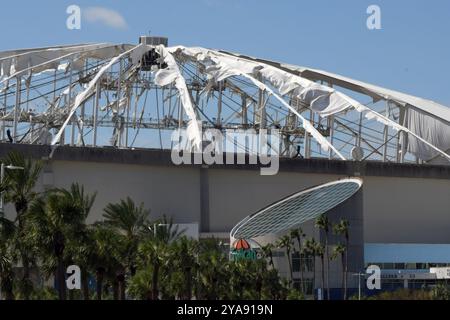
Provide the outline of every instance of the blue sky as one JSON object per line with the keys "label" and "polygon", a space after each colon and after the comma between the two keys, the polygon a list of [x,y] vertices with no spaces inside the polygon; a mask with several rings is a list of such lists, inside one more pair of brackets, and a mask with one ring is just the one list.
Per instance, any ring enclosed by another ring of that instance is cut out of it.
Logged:
{"label": "blue sky", "polygon": [[[145,0],[111,1],[58,1],[50,0],[30,1],[14,0],[2,5],[0,50],[6,49],[87,42],[137,43],[139,35],[148,33],[167,36],[171,45],[197,45],[207,47],[225,49],[279,61],[322,69],[434,100],[450,106],[450,0],[418,1],[407,0],[385,1],[372,0],[314,1],[215,0],[153,1]],[[90,22],[83,18],[81,30],[67,30],[66,25],[66,7],[72,4],[79,5],[83,11],[89,7],[102,7],[114,10],[122,16],[126,24],[125,28],[115,28],[99,22]],[[366,27],[366,9],[372,3],[381,7],[382,29],[370,31]]]}

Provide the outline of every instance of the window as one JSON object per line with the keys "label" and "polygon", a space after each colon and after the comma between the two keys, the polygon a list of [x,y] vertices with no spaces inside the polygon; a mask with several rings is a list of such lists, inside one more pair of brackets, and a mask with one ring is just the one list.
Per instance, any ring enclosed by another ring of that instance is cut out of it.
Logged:
{"label": "window", "polygon": [[[313,279],[309,279],[307,278],[303,280],[303,282],[306,296],[307,295],[312,295],[313,293]],[[298,290],[300,291],[302,290],[301,283],[300,279],[296,278],[294,279],[293,280],[293,287]]]}
{"label": "window", "polygon": [[394,269],[394,263],[383,263],[382,269],[386,269],[390,270]]}
{"label": "window", "polygon": [[300,258],[296,257],[293,254],[292,261],[292,266],[293,272],[299,272],[300,270],[300,265],[301,263]]}
{"label": "window", "polygon": [[292,260],[293,272],[300,272],[300,268],[302,265],[302,271],[305,272],[312,272],[314,269],[314,258],[311,256],[303,254],[299,255],[298,253],[294,253],[293,255],[292,253]]}
{"label": "window", "polygon": [[398,279],[382,279],[381,284],[381,285],[382,290],[394,290],[402,288],[404,288],[404,280]]}
{"label": "window", "polygon": [[416,269],[416,263],[406,263],[406,269],[411,270],[412,270]]}
{"label": "window", "polygon": [[416,263],[416,269],[427,269],[428,267],[426,263]]}

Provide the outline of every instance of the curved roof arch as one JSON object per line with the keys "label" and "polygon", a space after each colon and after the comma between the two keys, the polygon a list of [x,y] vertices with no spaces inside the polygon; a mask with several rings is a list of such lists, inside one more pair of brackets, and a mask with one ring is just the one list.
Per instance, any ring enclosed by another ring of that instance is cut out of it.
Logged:
{"label": "curved roof arch", "polygon": [[326,71],[300,66],[267,60],[226,51],[221,51],[231,55],[265,63],[292,73],[296,74],[313,81],[325,81],[341,87],[347,89],[367,95],[376,100],[384,99],[393,101],[400,105],[404,106],[409,105],[429,114],[446,121],[450,124],[450,108],[434,101],[393,90],[381,87],[376,85],[353,79]]}
{"label": "curved roof arch", "polygon": [[[352,151],[355,146],[364,151],[364,160],[380,160],[384,162],[410,162],[448,165],[450,160],[450,109],[435,102],[320,70],[276,62],[220,50],[181,46],[167,47],[157,42],[142,41],[139,45],[98,43],[0,51],[0,117],[3,122],[0,140],[23,143],[59,145],[69,143],[73,145],[104,145],[123,148],[144,147],[155,142],[136,138],[142,131],[169,130],[184,128],[197,150],[202,144],[202,130],[213,128],[234,131],[244,129],[275,129],[281,132],[283,139],[280,155],[288,157],[325,157],[344,160],[353,157]],[[362,93],[372,98],[373,102],[362,104],[353,93]],[[111,135],[110,139],[101,136],[97,142],[98,126]],[[67,126],[72,126],[69,139],[65,139]],[[11,127],[11,137],[5,137],[6,127]],[[85,104],[93,104],[92,110],[85,112]],[[236,146],[240,151],[248,152],[245,146]],[[147,96],[155,102],[146,104]],[[160,148],[165,148],[160,137]],[[129,130],[135,137],[129,139]]]}
{"label": "curved roof arch", "polygon": [[334,208],[353,196],[362,186],[362,180],[358,178],[349,178],[327,183],[300,191],[272,204],[257,212],[245,218],[234,227],[230,233],[231,237],[238,239],[246,238],[244,239],[254,238],[271,234],[280,234],[296,227],[303,223],[316,218]]}

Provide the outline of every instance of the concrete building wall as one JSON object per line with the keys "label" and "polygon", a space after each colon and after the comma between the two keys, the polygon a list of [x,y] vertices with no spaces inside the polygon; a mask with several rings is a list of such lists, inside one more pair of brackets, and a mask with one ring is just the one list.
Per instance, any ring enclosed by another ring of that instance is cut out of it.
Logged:
{"label": "concrete building wall", "polygon": [[339,179],[345,176],[324,174],[320,175],[315,174],[295,173],[280,172],[274,176],[261,176],[258,171],[230,170],[212,169],[208,171],[209,176],[210,210],[210,231],[217,232],[230,231],[240,221],[247,216],[278,200],[308,187]]}
{"label": "concrete building wall", "polygon": [[146,208],[150,209],[152,218],[164,215],[175,218],[177,223],[187,223],[200,221],[200,187],[199,170],[194,168],[161,167],[134,165],[67,161],[55,161],[45,167],[47,172],[43,174],[40,180],[41,185],[46,183],[46,187],[68,188],[74,182],[84,185],[87,192],[92,193],[97,191],[97,197],[91,212],[90,221],[92,222],[102,218],[103,209],[108,203],[117,202],[129,196],[137,203],[143,202]]}
{"label": "concrete building wall", "polygon": [[[89,192],[99,191],[90,221],[99,219],[106,204],[129,196],[137,202],[144,202],[145,206],[152,211],[152,216],[160,216],[164,214],[171,216],[179,223],[200,222],[202,232],[229,232],[234,225],[248,215],[290,194],[309,187],[345,177],[341,175],[310,173],[282,172],[274,176],[260,176],[258,171],[251,170],[213,169],[204,169],[207,179],[201,179],[201,169],[190,167],[171,167],[64,161],[53,161],[50,166],[53,173],[41,178],[41,184],[53,180],[54,187],[69,187],[72,182],[80,182]],[[404,243],[450,243],[450,179],[435,179],[363,176],[364,183],[364,212],[365,242]],[[202,210],[202,190],[208,189],[208,199]],[[209,217],[202,222],[202,212]]]}
{"label": "concrete building wall", "polygon": [[450,179],[432,179],[388,177],[370,177],[364,177],[364,208],[365,242],[402,243],[450,243]]}
{"label": "concrete building wall", "polygon": [[[107,204],[129,196],[137,202],[144,202],[146,207],[151,209],[153,217],[165,214],[173,217],[179,223],[200,222],[201,232],[229,232],[234,225],[244,217],[281,198],[304,188],[353,175],[360,175],[364,182],[363,204],[364,208],[364,242],[420,243],[450,243],[450,167],[370,163],[359,163],[350,161],[308,160],[301,159],[280,161],[280,173],[274,176],[261,176],[258,167],[246,166],[223,166],[207,168],[200,166],[172,166],[169,154],[158,151],[139,151],[84,148],[58,148],[51,161],[46,161],[45,172],[41,177],[38,189],[42,190],[44,186],[67,187],[73,182],[80,182],[89,192],[98,191],[97,200],[93,209],[92,221],[101,217],[103,207]],[[49,153],[48,146],[0,145],[0,157],[12,150],[17,150],[37,159],[45,158]],[[7,209],[11,216],[11,207]]]}

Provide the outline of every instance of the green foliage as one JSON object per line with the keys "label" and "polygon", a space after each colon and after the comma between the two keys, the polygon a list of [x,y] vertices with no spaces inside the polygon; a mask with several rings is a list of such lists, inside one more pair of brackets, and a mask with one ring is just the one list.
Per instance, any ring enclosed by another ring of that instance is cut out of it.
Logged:
{"label": "green foliage", "polygon": [[[12,221],[8,222],[3,216],[3,211],[1,214],[3,229],[3,237],[5,237],[4,228],[5,223],[9,224],[9,233],[0,251],[3,271],[0,275],[6,283],[2,289],[8,299],[13,299],[13,281],[15,286],[19,291],[22,298],[29,300],[33,287],[30,277],[30,269],[35,263],[35,249],[27,236],[28,222],[26,218],[26,213],[30,204],[39,194],[33,189],[42,169],[42,161],[34,161],[26,158],[20,153],[13,152],[1,161],[7,166],[13,166],[17,169],[5,169],[5,177],[0,187],[0,191],[4,191],[4,199],[5,203],[9,202],[13,204],[16,212],[16,218]],[[11,267],[6,264],[18,263],[19,259],[23,266],[23,273],[21,279],[15,279],[11,271]]]}
{"label": "green foliage", "polygon": [[148,220],[149,215],[149,211],[145,209],[142,202],[138,207],[131,198],[127,197],[126,200],[122,200],[118,203],[114,204],[108,204],[104,210],[103,218],[105,219],[104,224],[117,232],[122,234],[128,238],[134,238],[141,230],[144,225]]}
{"label": "green foliage", "polygon": [[[30,160],[17,153],[12,153],[2,161],[6,164],[25,168],[21,170],[7,170],[4,182],[0,187],[0,191],[4,191],[6,200],[15,206],[18,216],[13,222],[0,215],[0,272],[2,293],[9,299],[81,299],[124,299],[126,292],[132,299],[284,299],[289,295],[293,298],[299,298],[297,291],[290,291],[273,267],[272,255],[273,245],[264,247],[264,258],[256,261],[241,260],[230,261],[227,247],[215,239],[197,241],[181,236],[184,230],[179,230],[166,216],[150,221],[149,212],[142,203],[137,206],[130,197],[108,205],[104,208],[103,221],[90,226],[86,222],[97,194],[88,194],[81,185],[74,183],[67,189],[62,188],[49,190],[41,194],[36,192],[34,188],[42,168],[42,163]],[[82,290],[66,292],[64,279],[65,269],[70,264],[76,264],[82,268]],[[58,292],[49,288],[32,288],[29,272],[34,265],[45,278],[56,276],[63,285],[58,288]],[[289,251],[295,249],[293,241],[304,236],[298,232],[284,238],[280,245]],[[96,285],[95,295],[89,290],[88,277],[95,277]],[[15,273],[13,267],[22,261],[25,272]]]}
{"label": "green foliage", "polygon": [[58,293],[54,288],[48,287],[43,287],[45,288],[37,289],[33,290],[31,297],[32,300],[57,300],[58,298]]}
{"label": "green foliage", "polygon": [[195,241],[182,237],[169,243],[149,239],[141,244],[139,248],[139,255],[138,272],[129,280],[128,293],[133,299],[156,299],[154,289],[156,284],[158,297],[162,299],[181,299],[185,300],[194,298],[214,300],[223,299],[285,299],[289,290],[282,283],[277,271],[269,267],[265,259],[253,261],[247,260],[231,261],[228,257],[226,252],[220,242],[214,239]]}
{"label": "green foliage", "polygon": [[135,275],[130,279],[128,286],[128,293],[132,298],[140,300],[151,300],[151,290],[152,268],[145,268],[137,271]]}
{"label": "green foliage", "polygon": [[393,291],[388,291],[382,292],[379,294],[375,296],[370,297],[367,299],[374,300],[430,300],[431,298],[430,292],[425,290],[397,289],[399,290]]}
{"label": "green foliage", "polygon": [[347,220],[343,219],[341,219],[338,224],[333,225],[333,230],[336,235],[342,235],[348,242],[349,234],[349,223]]}
{"label": "green foliage", "polygon": [[434,300],[450,300],[450,290],[447,284],[440,283],[431,290],[431,299]]}
{"label": "green foliage", "polygon": [[328,216],[325,214],[323,214],[318,217],[315,224],[319,229],[321,229],[326,233],[330,232],[329,231],[330,224]]}
{"label": "green foliage", "polygon": [[[279,299],[301,300],[305,297],[301,290],[292,288],[292,269],[291,252],[320,259],[322,270],[321,283],[324,284],[324,259],[329,259],[327,240],[322,244],[313,239],[304,239],[305,235],[301,229],[295,229],[275,243],[261,247],[262,258],[257,260],[230,260],[228,247],[216,239],[193,240],[182,236],[184,230],[180,230],[165,216],[159,219],[150,219],[150,212],[142,204],[137,204],[129,197],[116,203],[107,204],[103,212],[104,221],[89,225],[87,221],[97,194],[88,194],[81,185],[74,183],[68,189],[60,188],[41,193],[36,192],[34,188],[42,168],[42,163],[30,160],[17,153],[12,153],[2,162],[20,167],[25,170],[6,170],[4,182],[0,186],[0,191],[4,191],[6,201],[13,204],[17,213],[16,220],[8,220],[0,212],[0,278],[2,295],[8,299],[93,299],[180,299],[184,300],[197,299],[221,300],[228,299],[244,300]],[[57,276],[59,280],[64,279],[65,267],[74,263],[82,268],[82,290],[67,292],[64,285],[55,290],[51,288],[33,288],[29,272],[33,267],[46,277]],[[341,236],[345,242],[335,247],[332,253],[334,259],[340,258],[344,267],[349,238],[349,226],[347,221],[341,220],[338,224],[331,226],[327,216],[322,214],[315,223],[328,237],[330,229],[336,234]],[[389,293],[385,292],[369,299],[450,299],[449,288],[440,284],[430,292],[402,290]],[[291,275],[290,279],[281,279],[273,264],[273,248],[283,249],[286,253]],[[96,291],[89,290],[88,277],[95,277]],[[24,267],[20,272],[14,272],[14,267],[21,262]]]}
{"label": "green foliage", "polygon": [[304,296],[301,291],[298,290],[293,288],[294,289],[290,289],[287,295],[287,300],[304,300]]}
{"label": "green foliage", "polygon": [[346,249],[345,245],[341,244],[337,244],[339,245],[334,246],[331,257],[332,260],[336,259],[340,257],[342,258],[346,250]]}
{"label": "green foliage", "polygon": [[6,165],[11,165],[17,167],[24,168],[21,170],[5,170],[5,176],[2,188],[6,191],[5,196],[5,202],[10,202],[14,204],[18,216],[17,219],[20,219],[22,214],[26,212],[28,205],[38,194],[34,191],[34,187],[42,169],[43,165],[41,161],[33,161],[24,157],[21,153],[11,152],[2,162]]}

